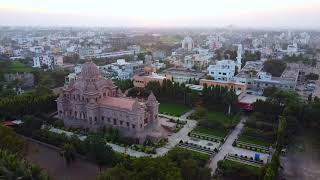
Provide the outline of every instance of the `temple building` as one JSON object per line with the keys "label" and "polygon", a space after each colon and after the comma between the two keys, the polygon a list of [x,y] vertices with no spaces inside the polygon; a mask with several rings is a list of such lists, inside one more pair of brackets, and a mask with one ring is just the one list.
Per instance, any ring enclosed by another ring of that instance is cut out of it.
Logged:
{"label": "temple building", "polygon": [[158,108],[159,104],[152,92],[147,99],[143,101],[125,96],[117,86],[115,86],[111,80],[104,79],[101,75],[99,70],[95,64],[90,61],[86,61],[82,66],[81,72],[74,81],[68,83],[63,89],[57,100],[58,117],[63,120],[65,127],[81,128],[94,132],[104,127],[110,127],[118,129],[122,135],[134,138],[141,143],[147,138],[159,138],[163,135],[158,131],[159,126],[158,117]]}

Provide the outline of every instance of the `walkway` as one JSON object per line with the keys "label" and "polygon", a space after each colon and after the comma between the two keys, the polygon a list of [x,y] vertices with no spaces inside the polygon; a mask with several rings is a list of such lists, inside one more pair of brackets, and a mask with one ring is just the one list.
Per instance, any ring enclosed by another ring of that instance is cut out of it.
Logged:
{"label": "walkway", "polygon": [[188,112],[179,117],[177,117],[166,115],[161,114],[161,116],[172,119],[179,119],[187,122],[181,130],[176,133],[175,133],[168,137],[168,143],[163,147],[157,148],[156,150],[156,154],[145,154],[147,153],[137,151],[114,144],[108,143],[108,145],[110,145],[114,151],[127,154],[130,156],[138,157],[149,156],[156,157],[165,155],[168,151],[176,146],[181,140],[183,141],[187,141],[191,138],[188,135],[189,131],[190,132],[196,127],[197,121],[193,120],[190,120],[186,119],[190,114],[194,112],[194,110],[192,110]]}
{"label": "walkway", "polygon": [[211,169],[212,174],[215,173],[216,169],[217,169],[217,165],[218,161],[223,160],[225,156],[233,151],[233,147],[232,144],[238,136],[240,133],[244,125],[245,120],[246,122],[247,117],[242,117],[241,121],[238,124],[231,134],[228,137],[225,142],[220,148],[219,152],[210,160],[209,166]]}

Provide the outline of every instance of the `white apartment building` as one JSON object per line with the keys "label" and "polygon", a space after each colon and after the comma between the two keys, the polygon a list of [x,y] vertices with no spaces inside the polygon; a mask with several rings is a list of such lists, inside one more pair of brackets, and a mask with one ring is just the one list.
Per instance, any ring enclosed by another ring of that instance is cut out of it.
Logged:
{"label": "white apartment building", "polygon": [[214,80],[227,81],[234,77],[235,73],[236,65],[235,61],[231,60],[220,60],[222,61],[218,61],[215,65],[210,65],[207,70],[208,70],[208,75],[214,78]]}
{"label": "white apartment building", "polygon": [[194,47],[194,43],[192,38],[188,36],[184,38],[181,43],[182,43],[182,49],[184,49],[188,51],[191,51]]}
{"label": "white apartment building", "polygon": [[206,68],[208,66],[210,59],[214,56],[211,54],[204,55],[200,54],[192,54],[194,55],[189,55],[184,57],[183,64],[183,66],[184,68],[193,69],[194,67],[200,69]]}
{"label": "white apartment building", "polygon": [[[100,66],[100,69],[105,77],[117,79],[131,79],[133,76],[134,75],[142,71],[143,65],[143,61],[127,62],[126,63],[125,59],[118,59],[117,62],[103,66]],[[140,69],[141,67],[141,71]]]}
{"label": "white apartment building", "polygon": [[48,67],[48,69],[53,69],[55,65],[56,66],[62,66],[63,64],[63,56],[57,56],[46,54],[48,55],[38,55],[34,57],[33,58],[33,67],[40,68],[44,66],[44,65]]}

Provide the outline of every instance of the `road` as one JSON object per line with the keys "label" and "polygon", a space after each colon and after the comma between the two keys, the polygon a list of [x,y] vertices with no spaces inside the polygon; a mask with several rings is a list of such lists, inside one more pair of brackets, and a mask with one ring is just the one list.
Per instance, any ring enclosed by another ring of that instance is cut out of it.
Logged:
{"label": "road", "polygon": [[229,153],[233,151],[233,147],[232,144],[238,136],[239,135],[241,131],[244,126],[244,122],[246,121],[247,117],[242,117],[241,121],[239,122],[233,131],[227,138],[224,144],[220,147],[220,151],[211,159],[210,160],[209,167],[211,170],[212,174],[214,174],[217,168],[217,165],[218,161],[223,160],[225,156]]}

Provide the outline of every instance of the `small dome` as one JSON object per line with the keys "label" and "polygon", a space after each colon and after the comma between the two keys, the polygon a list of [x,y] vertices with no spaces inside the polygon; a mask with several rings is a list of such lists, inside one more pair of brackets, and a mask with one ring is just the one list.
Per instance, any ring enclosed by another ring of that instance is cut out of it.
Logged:
{"label": "small dome", "polygon": [[98,78],[100,76],[100,72],[97,66],[92,62],[85,62],[82,66],[81,74],[84,79],[89,79]]}

